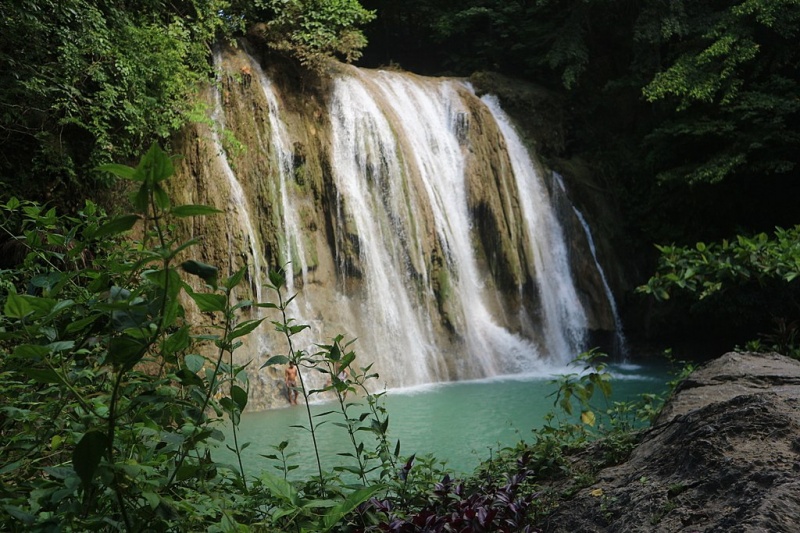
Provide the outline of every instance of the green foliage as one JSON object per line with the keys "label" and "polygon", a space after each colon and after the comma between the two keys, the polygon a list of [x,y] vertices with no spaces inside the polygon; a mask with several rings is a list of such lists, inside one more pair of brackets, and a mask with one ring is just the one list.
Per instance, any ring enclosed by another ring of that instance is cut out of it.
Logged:
{"label": "green foliage", "polygon": [[[242,271],[224,280],[220,288],[209,282],[208,292],[195,290],[181,278],[174,264],[179,254],[187,254],[196,241],[178,242],[166,222],[169,218],[210,214],[216,210],[205,206],[173,206],[161,185],[174,172],[169,158],[154,144],[135,169],[114,164],[103,168],[140,185],[131,197],[136,213],[109,219],[91,202],[75,217],[62,217],[31,202],[12,199],[2,206],[2,230],[13,235],[13,243],[27,251],[21,265],[5,273],[3,313],[0,317],[0,349],[2,356],[0,391],[3,406],[0,416],[4,461],[0,517],[5,529],[45,530],[57,526],[80,530],[110,527],[124,530],[194,528],[202,524],[235,524],[236,499],[227,495],[248,490],[243,471],[227,471],[211,459],[212,443],[223,438],[217,426],[223,413],[235,421],[247,403],[246,382],[232,360],[233,351],[260,320],[238,322],[240,305],[231,304],[230,294],[243,278]],[[201,335],[187,322],[182,293],[199,303],[214,300],[206,309],[222,319]],[[199,337],[212,344],[215,356],[208,358],[197,352]],[[120,236],[135,227],[142,238],[120,246]],[[209,281],[207,265],[193,273]],[[200,264],[189,260],[183,266]]]}
{"label": "green foliage", "polygon": [[260,10],[258,16],[264,16],[266,20],[266,31],[265,36],[273,49],[288,53],[304,65],[314,69],[320,69],[327,58],[337,57],[349,62],[356,60],[361,56],[361,50],[366,44],[366,38],[358,28],[374,19],[374,12],[364,9],[357,0],[257,0],[253,5]]}
{"label": "green foliage", "polygon": [[[690,146],[682,164],[663,169],[658,176],[662,179],[683,179],[693,183],[715,183],[739,174],[782,174],[798,168],[792,147],[798,142],[797,121],[800,105],[797,101],[797,59],[800,55],[797,39],[797,30],[800,23],[800,6],[793,0],[769,1],[752,0],[743,2],[726,2],[719,6],[682,2],[679,14],[670,6],[673,16],[659,34],[651,32],[647,39],[662,46],[680,35],[683,46],[674,46],[642,92],[650,102],[662,101],[676,108],[677,112],[654,131],[650,140],[652,144],[664,145],[668,143]],[[650,16],[660,16],[651,11]]]}
{"label": "green foliage", "polygon": [[738,236],[732,241],[725,240],[719,243],[708,243],[698,242],[694,247],[656,246],[660,253],[657,272],[639,291],[663,300],[669,299],[671,291],[678,290],[686,291],[702,299],[721,291],[752,283],[763,284],[776,280],[791,284],[800,276],[800,225],[788,230],[777,228],[772,238],[763,232],[753,237]]}
{"label": "green foliage", "polygon": [[[724,297],[738,292],[746,294],[753,290],[763,291],[775,287],[783,296],[796,294],[800,272],[800,225],[787,230],[778,228],[771,237],[764,233],[751,237],[739,235],[733,240],[707,244],[699,241],[694,247],[658,246],[660,254],[657,272],[638,291],[655,297],[660,300],[668,300],[674,292],[683,292],[699,300]],[[774,320],[775,328],[771,333],[762,333],[761,341],[750,341],[748,348],[755,351],[774,350],[796,357],[800,356],[800,345],[797,333],[797,318],[800,314],[800,308],[792,298],[783,298],[789,302],[785,308],[760,309],[762,315],[769,313],[777,316]],[[787,312],[790,316],[780,316],[780,312]],[[763,315],[759,323],[765,323]]]}
{"label": "green foliage", "polygon": [[0,179],[31,191],[31,182],[37,183],[46,177],[51,181],[39,185],[66,194],[77,181],[86,179],[92,167],[111,160],[129,159],[141,152],[155,139],[165,140],[187,120],[196,86],[211,72],[207,61],[208,45],[225,26],[218,13],[229,6],[228,0],[189,0],[169,3],[149,2],[133,5],[109,1],[91,2],[84,0],[9,0],[0,6],[0,131],[4,146],[0,164]]}

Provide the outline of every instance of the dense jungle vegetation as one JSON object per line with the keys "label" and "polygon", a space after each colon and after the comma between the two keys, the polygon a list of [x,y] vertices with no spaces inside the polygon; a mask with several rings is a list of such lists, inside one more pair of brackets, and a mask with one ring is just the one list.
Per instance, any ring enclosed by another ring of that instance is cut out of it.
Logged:
{"label": "dense jungle vegetation", "polygon": [[[522,531],[550,504],[537,492],[537,479],[548,476],[573,476],[563,455],[600,433],[608,436],[603,463],[621,459],[635,438],[628,430],[654,413],[654,397],[638,405],[614,406],[602,424],[592,398],[609,387],[603,367],[560,381],[559,411],[531,443],[506,452],[469,480],[455,482],[431,460],[404,456],[385,438],[388,419],[377,397],[367,394],[361,406],[344,401],[344,393],[371,378],[342,337],[322,342],[319,354],[295,352],[291,337],[305,327],[287,318],[281,273],[270,274],[274,302],[234,302],[229,296],[244,272],[220,280],[215,266],[177,259],[196,242],[179,240],[171,225],[183,217],[214,216],[211,207],[172,205],[165,184],[172,172],[171,160],[153,141],[166,144],[183,125],[204,115],[192,98],[200,84],[214,80],[209,58],[211,44],[256,30],[272,53],[287,57],[310,72],[319,72],[330,56],[370,66],[394,64],[419,73],[464,75],[485,69],[536,83],[563,101],[568,136],[563,146],[545,148],[541,157],[559,171],[580,160],[623,216],[626,253],[635,263],[640,295],[628,298],[633,307],[652,297],[668,301],[659,331],[703,334],[798,355],[800,248],[798,159],[800,155],[800,0],[656,0],[649,2],[598,0],[411,0],[403,2],[340,0],[182,0],[170,1],[7,0],[0,4],[0,362],[0,522],[5,530],[176,530],[417,531]],[[286,335],[287,347],[271,364],[293,361],[332,372],[335,365],[350,366],[356,378],[351,385],[332,379],[330,387],[340,398],[337,423],[353,438],[352,466],[343,472],[324,471],[302,485],[286,482],[290,459],[284,446],[275,448],[288,470],[250,479],[239,465],[217,464],[208,448],[222,437],[216,424],[224,416],[236,423],[247,402],[247,385],[230,355],[261,320],[243,320],[242,311],[253,304],[275,313],[273,325]],[[119,178],[134,184],[127,212],[106,214],[86,193],[102,198]],[[212,329],[188,323],[181,294],[217,318]],[[136,239],[123,247],[120,235],[137,226]],[[352,436],[374,435],[368,447]]]}

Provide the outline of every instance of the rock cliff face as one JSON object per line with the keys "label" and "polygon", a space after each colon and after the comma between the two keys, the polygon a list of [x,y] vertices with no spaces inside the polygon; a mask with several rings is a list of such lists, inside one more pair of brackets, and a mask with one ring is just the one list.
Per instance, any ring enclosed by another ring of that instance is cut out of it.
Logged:
{"label": "rock cliff face", "polygon": [[657,420],[625,463],[601,471],[595,484],[578,492],[574,498],[562,504],[542,525],[546,532],[797,532],[800,521],[800,362],[775,354],[730,353],[701,367],[682,383]]}
{"label": "rock cliff face", "polygon": [[[237,298],[275,299],[263,286],[269,270],[286,268],[288,294],[299,294],[290,312],[297,322],[311,324],[314,335],[297,339],[301,349],[314,350],[314,342],[328,342],[339,332],[360,339],[355,347],[362,366],[372,362],[388,387],[535,370],[548,363],[564,363],[585,348],[588,331],[613,331],[616,326],[584,233],[571,210],[558,207],[549,174],[529,154],[515,159],[508,132],[499,125],[503,119],[462,80],[422,78],[410,74],[360,70],[340,64],[311,84],[280,64],[265,64],[242,48],[220,48],[215,54],[218,82],[205,92],[210,120],[193,126],[176,142],[181,158],[172,190],[178,202],[214,205],[224,212],[218,216],[184,223],[183,232],[202,241],[196,258],[218,266],[226,274],[246,266],[248,284]],[[281,376],[278,369],[257,370],[266,357],[286,351],[279,338],[264,327],[240,351],[240,362],[251,360],[252,409],[281,404]],[[520,183],[519,164],[531,168],[525,184]]]}

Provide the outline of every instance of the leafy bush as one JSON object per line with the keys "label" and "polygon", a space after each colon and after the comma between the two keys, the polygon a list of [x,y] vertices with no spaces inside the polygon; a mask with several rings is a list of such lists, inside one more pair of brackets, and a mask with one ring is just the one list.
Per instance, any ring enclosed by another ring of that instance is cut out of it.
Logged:
{"label": "leafy bush", "polygon": [[5,196],[23,191],[30,196],[35,190],[41,198],[66,196],[82,190],[79,185],[98,177],[88,169],[111,160],[129,160],[142,153],[153,140],[165,140],[187,121],[197,84],[209,76],[208,47],[219,34],[230,30],[218,13],[231,5],[228,0],[129,3],[125,2],[74,0],[12,0],[0,5],[0,131],[5,146],[0,163],[0,182],[11,185],[11,191],[0,191]]}
{"label": "leafy bush", "polygon": [[[244,269],[224,278],[216,267],[186,258],[197,240],[176,241],[170,219],[212,214],[217,210],[202,205],[172,205],[163,184],[173,171],[171,160],[155,145],[135,168],[115,164],[102,168],[139,185],[131,200],[136,212],[110,219],[89,202],[77,217],[63,217],[34,203],[12,199],[0,207],[3,231],[15,237],[10,243],[27,251],[21,265],[2,272],[4,300],[0,321],[0,428],[3,465],[0,471],[0,522],[5,530],[97,529],[234,531],[242,528],[238,524],[283,524],[292,514],[305,513],[312,531],[330,530],[348,513],[378,490],[379,484],[354,490],[320,480],[306,490],[316,504],[297,506],[299,491],[279,478],[265,474],[254,480],[247,478],[241,459],[237,428],[249,397],[245,367],[234,364],[233,353],[264,319],[247,317],[255,305],[250,301],[235,302],[231,294],[244,278]],[[215,461],[212,453],[223,441],[223,415],[231,421],[236,467]],[[187,322],[187,297],[200,312],[217,317],[205,326]],[[368,453],[358,446],[360,472],[366,481]],[[323,349],[331,362],[338,359],[339,339]],[[182,277],[181,270],[197,279],[205,290],[196,290]],[[285,317],[275,326],[290,332],[295,329]],[[361,377],[345,387],[362,385]],[[118,236],[132,230],[133,234],[122,240]],[[377,426],[385,434],[386,422]],[[340,392],[343,383],[331,385]],[[364,422],[365,416],[347,423]]]}
{"label": "leafy bush", "polygon": [[763,233],[751,237],[740,235],[733,240],[707,244],[699,241],[694,247],[666,246],[657,246],[660,253],[657,271],[646,284],[638,288],[639,292],[651,295],[660,300],[668,300],[673,293],[681,292],[699,300],[710,300],[714,297],[734,296],[738,293],[748,294],[755,292],[764,296],[770,288],[780,293],[782,306],[774,305],[769,306],[769,312],[759,308],[760,322],[764,324],[767,312],[774,314],[774,330],[770,333],[762,333],[762,339],[749,342],[749,348],[757,351],[774,350],[800,358],[800,339],[797,332],[800,309],[794,299],[785,297],[796,293],[800,276],[800,225],[789,229],[776,228],[773,237]]}
{"label": "leafy bush", "polygon": [[[211,460],[211,442],[223,439],[216,426],[223,411],[235,419],[247,403],[246,383],[231,358],[240,338],[254,329],[261,319],[237,322],[244,303],[233,304],[230,292],[243,280],[244,270],[218,282],[218,269],[189,259],[182,266],[204,280],[206,291],[195,291],[180,276],[176,262],[196,241],[176,242],[165,219],[215,213],[214,208],[196,205],[172,206],[162,184],[172,173],[172,162],[154,145],[135,169],[118,165],[103,168],[140,184],[131,200],[137,212],[108,220],[91,202],[77,217],[62,217],[35,204],[12,199],[3,206],[3,229],[15,226],[22,231],[19,240],[29,251],[22,266],[9,272],[1,323],[3,422],[2,521],[9,529],[48,529],[58,525],[74,529],[167,529],[179,525],[191,528],[201,523],[233,524],[239,515],[230,488],[247,491],[243,471],[232,472]],[[203,311],[221,316],[221,324],[201,333],[188,324],[180,295],[185,294]],[[134,228],[141,238],[121,246],[116,237]],[[197,352],[200,340],[213,344],[216,356],[208,358]]]}
{"label": "leafy bush", "polygon": [[338,57],[348,62],[356,61],[361,55],[361,49],[366,46],[366,38],[358,28],[374,19],[374,12],[364,9],[357,0],[258,0],[255,4],[266,17],[266,29],[265,36],[273,49],[289,53],[304,65],[318,70],[327,58]]}

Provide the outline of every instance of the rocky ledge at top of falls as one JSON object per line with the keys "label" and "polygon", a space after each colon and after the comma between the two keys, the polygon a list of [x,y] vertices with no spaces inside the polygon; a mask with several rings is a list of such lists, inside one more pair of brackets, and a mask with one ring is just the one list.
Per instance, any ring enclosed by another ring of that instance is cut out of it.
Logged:
{"label": "rocky ledge at top of falls", "polygon": [[695,370],[677,389],[652,427],[645,434],[626,462],[600,470],[594,484],[579,491],[571,499],[562,502],[539,526],[547,532],[800,532],[800,370],[800,362],[777,354],[729,353]]}

